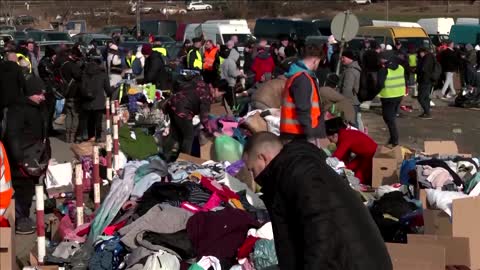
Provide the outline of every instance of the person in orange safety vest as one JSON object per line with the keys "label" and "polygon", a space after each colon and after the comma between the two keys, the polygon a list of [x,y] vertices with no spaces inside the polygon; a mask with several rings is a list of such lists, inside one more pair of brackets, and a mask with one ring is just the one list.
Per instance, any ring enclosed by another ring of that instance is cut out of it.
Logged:
{"label": "person in orange safety vest", "polygon": [[4,214],[7,208],[9,207],[13,193],[13,189],[11,185],[11,175],[10,168],[5,149],[1,141],[0,143],[0,217]]}
{"label": "person in orange safety vest", "polygon": [[323,50],[316,45],[307,45],[303,59],[298,61],[290,66],[289,70],[285,75],[287,79],[282,99],[280,129],[281,137],[285,140],[290,140],[294,138],[305,138],[319,147],[319,139],[326,138],[324,122],[320,106],[321,102],[318,89],[318,81],[315,74],[319,64],[324,57]]}
{"label": "person in orange safety vest", "polygon": [[218,75],[219,57],[219,49],[214,45],[212,40],[207,40],[205,43],[205,47],[203,67],[203,76],[204,80],[207,84],[215,82],[218,78],[219,74]]}

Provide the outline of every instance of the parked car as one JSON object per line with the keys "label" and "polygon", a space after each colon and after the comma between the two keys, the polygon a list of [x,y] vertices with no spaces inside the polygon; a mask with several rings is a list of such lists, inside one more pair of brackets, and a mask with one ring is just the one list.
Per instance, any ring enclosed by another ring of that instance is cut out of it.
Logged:
{"label": "parked car", "polygon": [[56,49],[60,46],[70,46],[74,45],[74,43],[70,41],[41,41],[43,42],[38,42],[37,45],[39,46],[40,52],[39,54],[40,58],[44,56],[45,54],[45,48],[48,46],[54,49]]}
{"label": "parked car", "polygon": [[41,31],[31,31],[27,33],[27,37],[28,39],[32,39],[37,42],[45,42],[49,41],[62,42],[72,42],[72,41],[69,34],[65,32],[59,32],[47,31],[49,32]]}
{"label": "parked car", "polygon": [[27,38],[27,33],[22,31],[14,31],[16,32],[11,32],[13,33],[12,35],[14,40],[17,41],[22,41],[27,40],[28,36]]}
{"label": "parked car", "polygon": [[163,44],[167,44],[176,43],[176,41],[172,38],[169,36],[162,35],[159,35],[155,36],[155,39],[159,39],[162,43]]}
{"label": "parked car", "polygon": [[95,17],[106,16],[110,15],[111,16],[119,16],[119,12],[106,8],[99,8],[94,10],[94,15]]}
{"label": "parked car", "polygon": [[351,3],[356,4],[370,4],[373,2],[370,0],[351,0]]}
{"label": "parked car", "polygon": [[130,33],[130,29],[129,28],[125,26],[120,26],[112,25],[110,26],[106,26],[101,29],[98,33],[103,34],[110,36],[114,33],[126,34]]}
{"label": "parked car", "polygon": [[13,36],[11,34],[1,33],[0,34],[0,41],[6,42],[12,40],[13,40]]}
{"label": "parked car", "polygon": [[97,46],[106,46],[107,42],[111,41],[112,39],[111,37],[103,34],[91,33],[81,33],[72,37],[72,41],[76,43],[80,43],[82,45],[89,45],[92,41],[96,41]]}
{"label": "parked car", "polygon": [[[154,8],[153,7],[145,6],[141,6],[140,11],[141,14],[148,14],[152,12],[153,12]],[[136,14],[136,5],[132,5],[129,10],[130,14]]]}
{"label": "parked car", "polygon": [[[177,22],[172,20],[143,20],[140,25],[142,33],[146,36],[150,34],[155,35],[153,36],[160,35],[164,35],[169,36],[173,38],[175,37],[177,29]],[[136,27],[132,28],[132,33],[136,33]]]}
{"label": "parked car", "polygon": [[187,6],[187,10],[191,11],[206,10],[210,10],[212,9],[212,5],[203,3],[204,2],[192,2]]}
{"label": "parked car", "polygon": [[163,8],[160,8],[160,12],[164,14],[165,15],[185,14],[187,13],[187,10],[178,6],[167,6]]}
{"label": "parked car", "polygon": [[15,24],[18,25],[26,25],[33,24],[35,22],[35,18],[29,15],[20,15],[15,18]]}
{"label": "parked car", "polygon": [[14,31],[16,31],[16,27],[15,26],[5,25],[0,25],[0,33],[8,33]]}

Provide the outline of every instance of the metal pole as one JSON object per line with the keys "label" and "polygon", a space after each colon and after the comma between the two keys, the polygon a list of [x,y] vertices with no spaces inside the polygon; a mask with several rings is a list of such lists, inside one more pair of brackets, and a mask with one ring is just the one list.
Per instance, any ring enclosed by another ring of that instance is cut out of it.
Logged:
{"label": "metal pole", "polygon": [[97,146],[93,146],[93,179],[94,185],[93,183],[94,191],[94,200],[95,210],[97,210],[100,206],[100,182],[99,161],[99,147]]}
{"label": "metal pole", "polygon": [[136,26],[137,34],[136,32],[137,38],[140,37],[141,33],[140,24],[141,20],[140,15],[141,15],[140,11],[141,5],[142,0],[137,0],[136,5]]}
{"label": "metal pole", "polygon": [[83,201],[83,175],[82,164],[76,164],[75,171],[75,186],[76,208],[76,217],[77,221],[76,228],[84,223],[83,214],[84,216]]}
{"label": "metal pole", "polygon": [[386,0],[386,20],[389,21],[389,0]]}
{"label": "metal pole", "polygon": [[350,14],[351,14],[349,10],[348,10],[343,13],[345,13],[345,17],[342,30],[341,39],[339,56],[337,65],[336,70],[336,75],[339,75],[340,73],[341,59],[343,52],[345,43],[345,39],[344,35],[347,21]]}
{"label": "metal pole", "polygon": [[38,183],[35,187],[36,205],[36,219],[37,229],[36,227],[37,233],[37,245],[38,261],[41,266],[44,262],[44,258],[46,255],[46,244],[45,233],[44,210],[44,192],[43,185],[38,185]]}

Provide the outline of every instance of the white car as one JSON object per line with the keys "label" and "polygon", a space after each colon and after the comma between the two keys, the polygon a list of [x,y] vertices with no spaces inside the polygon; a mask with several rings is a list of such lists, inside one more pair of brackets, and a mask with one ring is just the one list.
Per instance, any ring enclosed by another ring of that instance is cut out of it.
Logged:
{"label": "white car", "polygon": [[212,5],[203,3],[204,2],[192,2],[187,6],[187,10],[191,11],[202,10],[210,10],[212,9]]}
{"label": "white car", "polygon": [[351,0],[352,3],[357,4],[371,4],[371,0]]}

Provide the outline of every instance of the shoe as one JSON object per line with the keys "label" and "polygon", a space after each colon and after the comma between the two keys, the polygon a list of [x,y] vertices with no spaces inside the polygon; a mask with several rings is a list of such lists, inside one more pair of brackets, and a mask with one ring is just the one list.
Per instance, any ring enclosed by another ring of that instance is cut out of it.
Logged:
{"label": "shoe", "polygon": [[32,219],[28,218],[21,218],[16,221],[16,234],[23,235],[27,235],[35,233],[36,229],[36,225],[34,221]]}
{"label": "shoe", "polygon": [[433,119],[431,115],[429,114],[423,114],[419,116],[420,119],[424,119],[425,120],[429,119]]}

